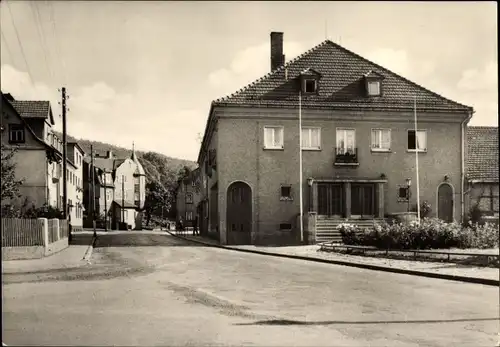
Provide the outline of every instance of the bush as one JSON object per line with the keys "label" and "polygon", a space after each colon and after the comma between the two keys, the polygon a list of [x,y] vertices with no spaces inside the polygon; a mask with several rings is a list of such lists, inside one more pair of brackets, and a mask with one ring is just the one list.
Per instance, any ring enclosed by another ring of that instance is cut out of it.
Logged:
{"label": "bush", "polygon": [[62,219],[63,215],[62,211],[46,204],[44,204],[44,205],[38,208],[32,207],[26,210],[21,213],[20,218],[37,218],[58,219]]}
{"label": "bush", "polygon": [[[432,212],[431,204],[427,201],[423,201],[420,206],[420,217],[421,219],[425,218],[429,218]],[[415,204],[412,209],[411,211],[414,212],[418,212],[417,209],[417,204]]]}
{"label": "bush", "polygon": [[498,228],[496,225],[487,223],[483,224],[469,224],[466,228],[457,223],[446,223],[439,219],[435,218],[424,218],[420,223],[414,222],[406,224],[399,223],[391,224],[384,222],[380,224],[376,224],[371,228],[363,230],[352,224],[341,224],[339,228],[342,238],[344,244],[374,246],[383,249],[414,249],[449,248],[453,247],[462,248],[495,248],[499,246],[499,239]]}

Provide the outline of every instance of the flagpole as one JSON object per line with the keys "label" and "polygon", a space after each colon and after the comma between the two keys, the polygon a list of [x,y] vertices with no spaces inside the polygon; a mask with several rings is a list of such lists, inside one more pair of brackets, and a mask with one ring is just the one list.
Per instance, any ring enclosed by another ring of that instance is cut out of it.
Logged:
{"label": "flagpole", "polygon": [[301,244],[304,240],[303,227],[303,183],[302,160],[302,125],[301,102],[301,92],[299,89],[299,193],[300,215],[300,230]]}
{"label": "flagpole", "polygon": [[418,151],[418,146],[417,125],[417,119],[416,100],[416,96],[415,94],[414,101],[414,114],[415,132],[415,136],[417,145],[416,148],[415,152],[416,156],[415,155],[416,167],[416,176],[417,196],[417,220],[420,224],[420,200],[419,179],[419,172]]}

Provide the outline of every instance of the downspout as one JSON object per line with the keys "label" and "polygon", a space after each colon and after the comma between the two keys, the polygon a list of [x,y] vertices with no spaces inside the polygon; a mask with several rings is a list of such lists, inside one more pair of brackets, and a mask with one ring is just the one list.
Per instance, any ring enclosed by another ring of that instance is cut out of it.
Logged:
{"label": "downspout", "polygon": [[465,120],[461,122],[461,222],[465,221],[464,220],[465,206],[465,195],[464,191],[465,187],[465,141],[466,138],[465,127],[468,123],[472,117],[474,112],[472,109],[469,114]]}

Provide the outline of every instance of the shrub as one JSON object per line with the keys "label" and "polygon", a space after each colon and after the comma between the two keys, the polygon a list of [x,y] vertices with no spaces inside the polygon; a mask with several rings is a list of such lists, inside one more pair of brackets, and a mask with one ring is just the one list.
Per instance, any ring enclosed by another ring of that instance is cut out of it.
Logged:
{"label": "shrub", "polygon": [[[425,218],[429,218],[432,212],[431,204],[427,201],[423,201],[420,206],[420,217],[421,219]],[[417,206],[416,204],[412,207],[411,211],[414,212],[418,212],[417,210]]]}
{"label": "shrub", "polygon": [[342,236],[342,240],[344,244],[355,245],[360,245],[364,244],[360,236],[361,231],[356,225],[352,224],[342,223],[337,228]]}
{"label": "shrub", "polygon": [[58,219],[62,219],[63,217],[62,211],[49,205],[45,204],[43,206],[36,208],[33,206],[30,208],[22,212],[20,217],[23,218],[39,218]]}

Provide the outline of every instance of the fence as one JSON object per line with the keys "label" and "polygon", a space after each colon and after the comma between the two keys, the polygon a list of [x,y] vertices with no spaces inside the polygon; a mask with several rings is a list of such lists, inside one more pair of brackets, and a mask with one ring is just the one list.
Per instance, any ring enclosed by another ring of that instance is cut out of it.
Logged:
{"label": "fence", "polygon": [[[1,223],[2,247],[21,247],[42,246],[46,246],[68,237],[68,221],[64,220],[52,219],[48,220],[44,218],[34,219],[2,218]],[[47,238],[45,242],[45,224],[47,229]]]}

